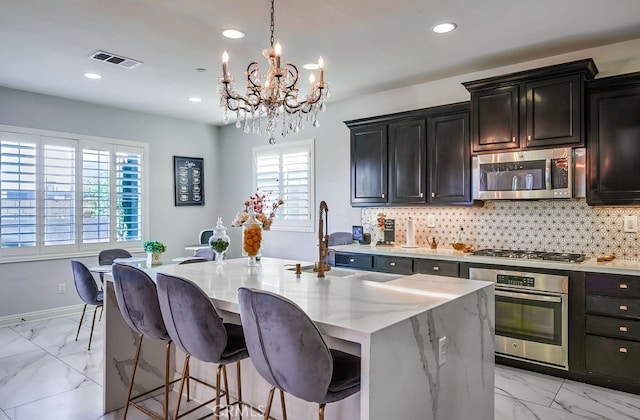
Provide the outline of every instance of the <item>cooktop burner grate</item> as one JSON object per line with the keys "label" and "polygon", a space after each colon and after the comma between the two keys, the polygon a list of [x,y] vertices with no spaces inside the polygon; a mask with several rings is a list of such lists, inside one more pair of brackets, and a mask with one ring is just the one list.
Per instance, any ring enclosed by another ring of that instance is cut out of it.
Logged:
{"label": "cooktop burner grate", "polygon": [[562,253],[538,251],[518,250],[488,249],[482,249],[471,253],[472,255],[479,256],[519,259],[556,261],[561,262],[580,263],[586,260],[586,256],[584,254],[572,253]]}

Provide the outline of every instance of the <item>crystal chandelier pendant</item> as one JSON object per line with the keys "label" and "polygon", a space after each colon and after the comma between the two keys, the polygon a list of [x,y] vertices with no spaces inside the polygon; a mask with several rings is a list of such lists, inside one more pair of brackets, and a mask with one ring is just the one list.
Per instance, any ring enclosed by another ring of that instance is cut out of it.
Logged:
{"label": "crystal chandelier pendant", "polygon": [[[282,49],[279,42],[275,42],[274,33],[274,4],[275,0],[271,0],[270,48],[265,49],[261,52],[270,65],[262,77],[259,72],[259,65],[257,61],[250,63],[246,72],[247,92],[241,95],[235,91],[233,79],[228,70],[229,54],[225,51],[222,57],[222,75],[219,80],[220,103],[224,110],[224,124],[228,122],[228,111],[236,114],[236,128],[241,129],[246,133],[261,134],[266,132],[269,137],[269,144],[276,144],[275,133],[280,120],[281,128],[280,133],[283,137],[292,132],[296,133],[304,128],[303,117],[312,123],[313,127],[318,127],[317,112],[326,109],[325,101],[328,96],[328,84],[324,80],[324,61],[321,56],[318,61],[318,80],[312,73],[309,80],[310,92],[303,100],[299,99],[299,89],[298,85],[299,73],[296,65],[286,62],[283,66],[281,61]],[[263,118],[267,121],[265,130],[260,126]]]}

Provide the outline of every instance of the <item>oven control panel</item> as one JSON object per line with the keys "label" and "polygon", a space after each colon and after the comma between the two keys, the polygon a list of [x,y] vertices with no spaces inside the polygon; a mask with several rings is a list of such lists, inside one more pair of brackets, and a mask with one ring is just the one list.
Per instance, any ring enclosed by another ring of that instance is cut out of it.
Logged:
{"label": "oven control panel", "polygon": [[522,276],[516,275],[498,274],[496,280],[498,284],[502,284],[516,286],[528,287],[535,288],[535,278],[533,277]]}

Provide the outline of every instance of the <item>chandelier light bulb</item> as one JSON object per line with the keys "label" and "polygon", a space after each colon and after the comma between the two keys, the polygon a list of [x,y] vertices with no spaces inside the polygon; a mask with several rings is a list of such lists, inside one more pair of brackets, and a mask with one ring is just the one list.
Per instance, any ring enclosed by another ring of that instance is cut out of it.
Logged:
{"label": "chandelier light bulb", "polygon": [[275,53],[277,56],[281,56],[282,52],[282,48],[280,43],[278,42],[277,42],[274,47]]}
{"label": "chandelier light bulb", "polygon": [[315,82],[315,77],[313,73],[311,72],[309,77],[309,81],[310,85],[313,85]]}
{"label": "chandelier light bulb", "polygon": [[227,80],[228,78],[228,66],[229,56],[226,50],[225,49],[222,55],[223,71],[223,76],[222,74],[223,80]]}
{"label": "chandelier light bulb", "polygon": [[325,64],[322,56],[320,56],[318,60],[318,66],[321,70],[322,69],[324,68],[324,64]]}

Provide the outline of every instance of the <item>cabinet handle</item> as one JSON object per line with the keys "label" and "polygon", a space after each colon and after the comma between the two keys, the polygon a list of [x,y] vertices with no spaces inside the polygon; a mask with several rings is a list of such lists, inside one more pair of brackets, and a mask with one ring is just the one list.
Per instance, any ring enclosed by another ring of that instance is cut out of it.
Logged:
{"label": "cabinet handle", "polygon": [[528,141],[531,141],[532,137],[530,134],[528,137]]}
{"label": "cabinet handle", "polygon": [[421,192],[419,195],[420,198],[424,197],[424,193]]}
{"label": "cabinet handle", "polygon": [[385,194],[383,193],[381,196],[381,198],[385,199],[383,198],[385,198]]}
{"label": "cabinet handle", "polygon": [[627,311],[628,309],[627,305],[621,305],[620,304],[619,309],[623,311]]}
{"label": "cabinet handle", "polygon": [[351,258],[349,260],[350,264],[351,263],[355,262],[355,259]]}
{"label": "cabinet handle", "polygon": [[621,289],[628,289],[628,285],[626,284],[620,284],[619,287]]}
{"label": "cabinet handle", "polygon": [[435,193],[433,191],[431,194],[431,197],[435,197]]}
{"label": "cabinet handle", "polygon": [[516,137],[514,137],[516,136],[512,137],[512,142],[516,142]]}
{"label": "cabinet handle", "polygon": [[627,332],[627,330],[628,330],[626,326],[620,326],[619,329],[620,332]]}
{"label": "cabinet handle", "polygon": [[390,264],[389,265],[393,267],[397,264],[394,262],[390,262]]}
{"label": "cabinet handle", "polygon": [[621,347],[619,349],[620,354],[621,353],[626,353],[628,352],[627,348]]}
{"label": "cabinet handle", "polygon": [[435,271],[439,271],[439,267],[438,266],[434,266],[436,267],[433,267],[434,272]]}

